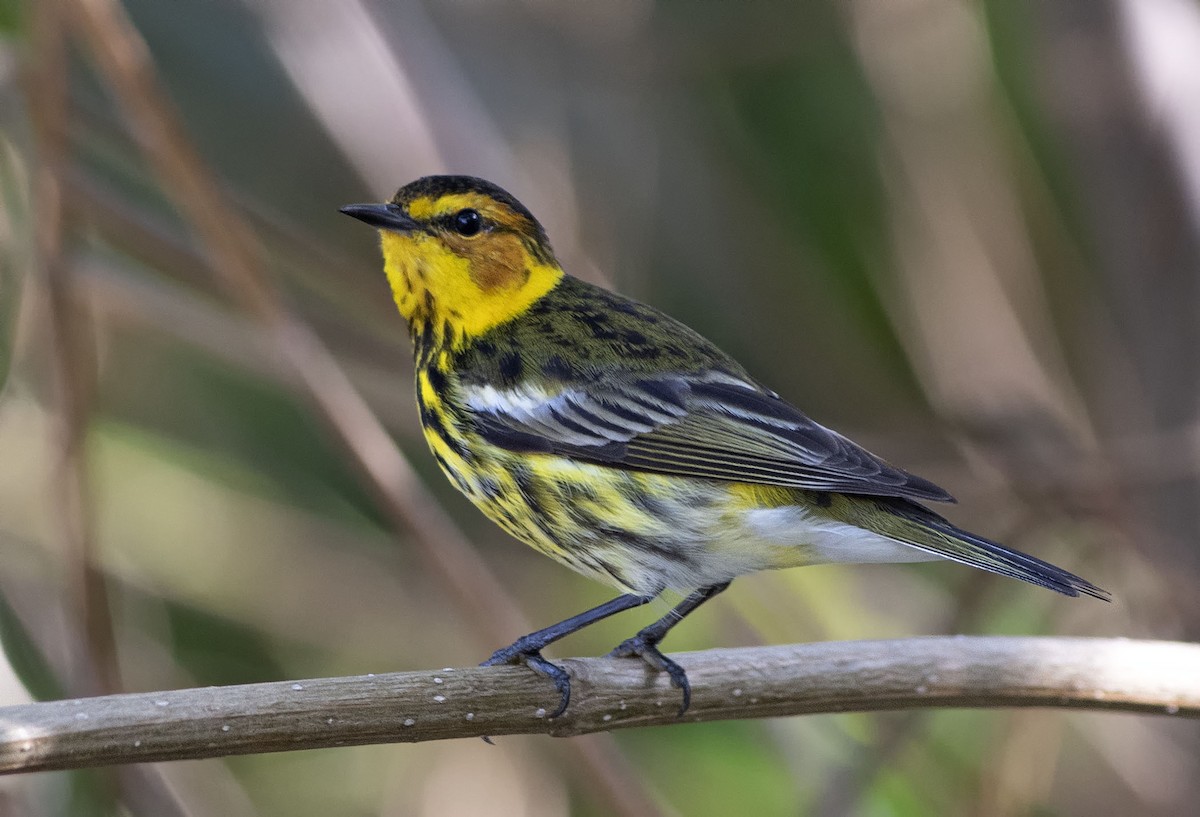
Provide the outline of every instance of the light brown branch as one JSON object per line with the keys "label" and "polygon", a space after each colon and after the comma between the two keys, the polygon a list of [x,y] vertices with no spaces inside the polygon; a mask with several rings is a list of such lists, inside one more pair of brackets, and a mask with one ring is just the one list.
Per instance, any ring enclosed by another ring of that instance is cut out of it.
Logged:
{"label": "light brown branch", "polygon": [[564,717],[547,719],[557,700],[551,683],[522,667],[467,668],[121,695],[0,708],[0,772],[6,773],[337,746],[530,733],[569,736],[629,727],[743,718],[926,707],[1051,707],[1200,716],[1200,644],[1114,639],[954,636],[888,641],[837,642],[706,651],[675,656],[688,673],[693,687],[692,707],[683,719],[675,718],[680,694],[637,660],[600,658],[562,660],[573,676],[574,699]]}
{"label": "light brown branch", "polygon": [[66,599],[76,642],[75,661],[68,684],[75,693],[92,695],[118,690],[118,678],[109,604],[103,574],[96,563],[87,468],[87,432],[95,381],[95,362],[88,333],[90,314],[79,298],[63,260],[64,213],[62,179],[68,156],[67,124],[68,114],[67,60],[64,34],[66,11],[61,0],[48,0],[35,8],[32,23],[34,49],[27,70],[28,106],[38,149],[35,222],[37,235],[38,259],[46,292],[47,329],[55,387],[60,460],[56,463],[54,489],[58,521],[65,546]]}

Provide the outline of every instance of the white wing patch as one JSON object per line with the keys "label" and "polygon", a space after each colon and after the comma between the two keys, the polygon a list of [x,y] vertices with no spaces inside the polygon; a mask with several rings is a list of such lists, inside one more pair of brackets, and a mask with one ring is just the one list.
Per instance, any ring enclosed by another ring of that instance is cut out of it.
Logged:
{"label": "white wing patch", "polygon": [[491,385],[472,385],[464,388],[465,401],[473,410],[491,413],[508,414],[515,416],[527,416],[563,394],[553,395],[543,389],[530,385],[525,385],[510,389],[498,389]]}
{"label": "white wing patch", "polygon": [[[464,391],[465,402],[473,411],[498,417],[559,442],[579,446],[600,446],[617,441],[624,442],[655,427],[654,423],[635,419],[637,415],[645,416],[650,413],[645,405],[633,403],[626,406],[614,401],[614,405],[628,409],[618,414],[606,409],[604,404],[583,391],[568,389],[554,394],[532,385],[524,385],[509,389],[498,389],[490,385],[468,386]],[[667,414],[660,419],[671,419]]]}

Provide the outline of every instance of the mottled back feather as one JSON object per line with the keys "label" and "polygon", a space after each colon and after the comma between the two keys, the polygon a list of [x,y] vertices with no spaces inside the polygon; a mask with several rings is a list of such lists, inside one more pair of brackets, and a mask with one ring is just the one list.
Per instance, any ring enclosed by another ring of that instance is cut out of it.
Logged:
{"label": "mottled back feather", "polygon": [[[608,466],[668,474],[814,490],[937,501],[954,501],[949,494],[934,484],[891,465],[841,435],[818,424],[752,378],[736,362],[693,331],[657,310],[568,276],[526,314],[487,333],[454,361],[476,431],[488,442],[512,451],[556,454]],[[608,340],[606,344],[578,344],[563,355],[568,328]],[[535,393],[522,384],[529,366],[537,367],[540,383],[555,384]],[[495,348],[522,350],[509,359],[493,354]],[[564,314],[579,326],[564,327]]]}

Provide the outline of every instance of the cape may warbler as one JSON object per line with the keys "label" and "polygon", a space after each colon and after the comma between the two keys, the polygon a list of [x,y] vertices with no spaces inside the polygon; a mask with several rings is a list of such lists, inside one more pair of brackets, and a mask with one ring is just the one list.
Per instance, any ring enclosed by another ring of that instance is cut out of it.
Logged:
{"label": "cape may warbler", "polygon": [[559,715],[569,703],[569,676],[541,655],[542,647],[599,619],[651,601],[668,588],[689,593],[671,612],[621,644],[612,654],[640,657],[681,688],[685,711],[691,694],[684,670],[657,647],[672,626],[743,573],[827,562],[905,562],[944,558],[1069,594],[1107,598],[1107,592],[1065,570],[955,527],[919,501],[953,501],[942,488],[887,463],[839,434],[820,425],[750,376],[739,364],[691,329],[655,309],[564,274],[538,221],[518,200],[488,181],[464,176],[432,176],[407,184],[388,203],[349,205],[341,211],[379,229],[387,278],[415,345],[417,400],[425,436],[439,465],[453,483],[502,528],[548,556],[625,592],[609,602],[529,635],[496,652],[485,664],[523,663],[553,679],[561,695]]}

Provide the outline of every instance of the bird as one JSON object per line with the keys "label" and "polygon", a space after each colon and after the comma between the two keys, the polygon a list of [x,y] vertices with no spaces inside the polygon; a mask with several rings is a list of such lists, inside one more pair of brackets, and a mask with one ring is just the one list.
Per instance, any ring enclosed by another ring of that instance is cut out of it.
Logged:
{"label": "bird", "polygon": [[441,470],[483,513],[515,538],[584,575],[617,587],[620,596],[498,648],[482,665],[523,664],[553,681],[560,699],[552,718],[566,712],[572,691],[568,672],[542,655],[544,647],[599,620],[650,602],[671,590],[684,596],[668,613],[617,646],[610,655],[639,658],[681,690],[680,716],[690,707],[691,691],[685,670],[658,646],[673,626],[746,573],[822,563],[908,562],[946,559],[1071,595],[1110,600],[1109,592],[1061,568],[957,527],[923,503],[955,501],[945,489],[889,463],[840,434],[812,420],[696,331],[650,306],[565,273],[539,220],[513,196],[492,182],[466,175],[434,175],[405,184],[388,202],[346,205],[340,211],[378,229],[386,279],[413,341],[417,406],[424,435]]}

